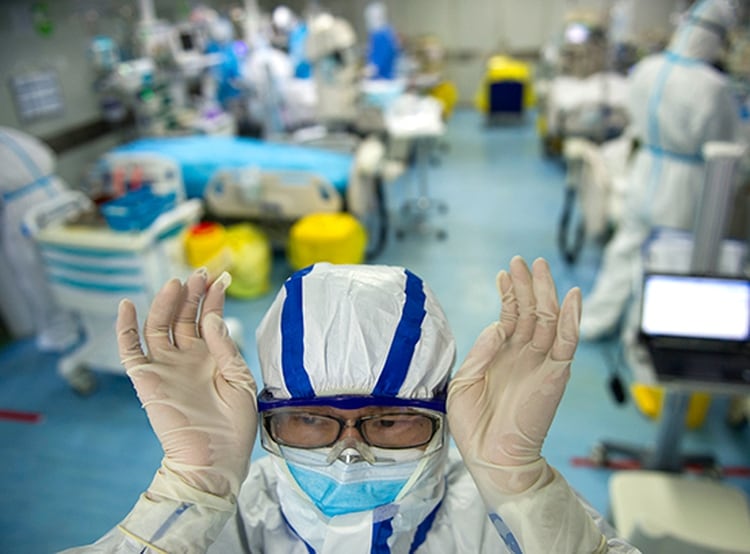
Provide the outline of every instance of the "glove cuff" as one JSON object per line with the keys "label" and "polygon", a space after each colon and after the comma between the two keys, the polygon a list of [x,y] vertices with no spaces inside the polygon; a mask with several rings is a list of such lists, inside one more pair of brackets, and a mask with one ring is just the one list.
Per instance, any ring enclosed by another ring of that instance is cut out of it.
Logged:
{"label": "glove cuff", "polygon": [[181,477],[162,464],[146,493],[142,494],[134,507],[118,526],[118,530],[141,548],[145,547],[151,552],[188,553],[204,553],[216,539],[228,520],[236,510],[234,499],[226,499],[196,489],[185,483]]}
{"label": "glove cuff", "polygon": [[560,474],[541,459],[521,467],[503,467],[479,460],[467,464],[488,510],[491,519],[502,538],[513,552],[513,545],[520,545],[520,552],[567,552],[596,553],[606,549],[606,539],[578,497]]}
{"label": "glove cuff", "polygon": [[165,459],[160,466],[147,490],[147,494],[176,501],[199,505],[215,510],[233,512],[236,505],[236,493],[231,493],[225,496],[216,495],[197,488],[186,481],[182,476],[185,472],[194,471],[200,469],[173,463]]}

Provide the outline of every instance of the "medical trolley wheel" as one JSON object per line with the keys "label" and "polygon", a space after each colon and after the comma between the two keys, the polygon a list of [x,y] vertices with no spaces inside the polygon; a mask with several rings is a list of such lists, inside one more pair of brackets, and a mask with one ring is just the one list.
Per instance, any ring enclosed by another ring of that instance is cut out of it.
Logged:
{"label": "medical trolley wheel", "polygon": [[78,394],[82,396],[89,396],[96,390],[97,386],[96,378],[93,372],[89,369],[83,366],[76,366],[66,373],[64,377],[71,388]]}

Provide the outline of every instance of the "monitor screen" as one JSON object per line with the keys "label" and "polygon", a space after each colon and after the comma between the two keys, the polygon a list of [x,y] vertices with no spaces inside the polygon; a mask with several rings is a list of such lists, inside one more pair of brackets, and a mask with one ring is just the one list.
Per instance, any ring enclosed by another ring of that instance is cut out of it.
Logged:
{"label": "monitor screen", "polygon": [[179,36],[180,40],[180,43],[182,50],[187,52],[195,49],[194,39],[192,33],[185,31],[181,31]]}
{"label": "monitor screen", "polygon": [[658,274],[648,274],[644,277],[641,320],[641,331],[648,336],[663,336],[742,341],[750,340],[750,282],[744,279]]}

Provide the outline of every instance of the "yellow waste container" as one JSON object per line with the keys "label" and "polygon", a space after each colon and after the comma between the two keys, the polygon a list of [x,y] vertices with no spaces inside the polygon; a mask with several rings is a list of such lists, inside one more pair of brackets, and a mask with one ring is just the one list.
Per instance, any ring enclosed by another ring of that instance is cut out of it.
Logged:
{"label": "yellow waste container", "polygon": [[365,255],[367,239],[367,234],[362,224],[353,216],[347,213],[315,213],[304,216],[292,225],[287,244],[287,257],[290,265],[295,271],[315,263],[324,261],[340,264],[354,264],[363,262]]}
{"label": "yellow waste container", "polygon": [[232,263],[231,252],[227,244],[226,229],[220,223],[205,221],[191,226],[187,231],[184,237],[184,243],[186,259],[189,265],[196,268],[206,266],[211,280],[217,277],[224,271],[228,271]]}
{"label": "yellow waste container", "polygon": [[272,256],[269,238],[259,228],[249,223],[241,223],[228,226],[226,232],[228,245],[232,253],[232,262],[229,272],[232,277],[232,282],[226,291],[228,295],[239,298],[255,298],[268,292],[270,285],[271,262]]}
{"label": "yellow waste container", "polygon": [[523,86],[522,105],[525,110],[534,106],[535,98],[532,83],[532,73],[530,65],[507,56],[495,55],[488,60],[483,78],[475,97],[475,106],[481,112],[487,115],[490,111],[489,92],[490,84],[501,82],[518,82]]}

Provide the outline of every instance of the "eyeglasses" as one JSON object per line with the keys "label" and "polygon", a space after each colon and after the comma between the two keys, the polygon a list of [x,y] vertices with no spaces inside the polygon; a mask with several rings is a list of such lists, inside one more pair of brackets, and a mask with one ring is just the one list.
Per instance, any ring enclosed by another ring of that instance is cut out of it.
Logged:
{"label": "eyeglasses", "polygon": [[322,448],[334,445],[340,438],[346,428],[353,428],[357,430],[366,444],[375,447],[393,449],[403,449],[420,447],[428,444],[441,426],[442,418],[411,410],[407,411],[383,413],[347,419],[328,414],[316,413],[304,410],[283,408],[285,409],[265,411],[262,415],[265,429],[272,439],[282,446],[307,449]]}

